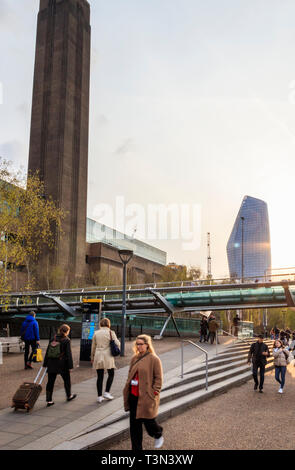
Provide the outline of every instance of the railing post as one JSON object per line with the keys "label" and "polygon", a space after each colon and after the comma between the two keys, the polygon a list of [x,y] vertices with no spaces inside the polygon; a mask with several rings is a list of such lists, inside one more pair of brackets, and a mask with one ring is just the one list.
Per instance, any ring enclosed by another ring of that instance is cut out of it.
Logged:
{"label": "railing post", "polygon": [[206,390],[208,390],[208,353],[206,353]]}
{"label": "railing post", "polygon": [[184,360],[183,353],[183,340],[181,343],[181,378],[183,378],[183,364]]}

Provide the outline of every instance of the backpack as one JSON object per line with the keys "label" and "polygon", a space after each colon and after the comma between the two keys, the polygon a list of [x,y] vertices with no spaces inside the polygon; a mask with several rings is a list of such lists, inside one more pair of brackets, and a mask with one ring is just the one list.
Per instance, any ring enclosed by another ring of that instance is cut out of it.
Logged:
{"label": "backpack", "polygon": [[55,336],[52,342],[49,344],[47,354],[48,359],[60,359],[61,353],[61,345],[59,341],[56,341],[56,336]]}

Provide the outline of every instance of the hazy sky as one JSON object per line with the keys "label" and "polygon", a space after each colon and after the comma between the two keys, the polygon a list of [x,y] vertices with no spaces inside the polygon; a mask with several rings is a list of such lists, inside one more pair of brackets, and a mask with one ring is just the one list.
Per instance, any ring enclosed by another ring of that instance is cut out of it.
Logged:
{"label": "hazy sky", "polygon": [[[168,261],[197,265],[206,270],[206,233],[211,232],[212,269],[214,277],[228,275],[226,244],[243,198],[247,195],[263,199],[268,205],[270,220],[273,267],[295,266],[293,201],[295,168],[295,3],[290,0],[91,0],[92,52],[88,216],[93,217],[97,203],[114,204],[116,196],[124,196],[126,204],[137,203],[147,210],[147,204],[170,203],[197,205],[201,208],[201,247],[192,251],[184,251],[180,240],[149,242],[168,252]],[[27,168],[35,41],[38,0],[0,0],[0,80],[3,90],[3,103],[0,107],[0,155]]]}

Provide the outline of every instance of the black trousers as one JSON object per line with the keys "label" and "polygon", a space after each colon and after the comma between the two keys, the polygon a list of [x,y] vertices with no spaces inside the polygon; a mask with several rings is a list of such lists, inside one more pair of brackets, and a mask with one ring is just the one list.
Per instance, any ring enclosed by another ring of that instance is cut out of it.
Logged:
{"label": "black trousers", "polygon": [[[104,375],[104,369],[97,369],[97,389],[98,397],[102,396],[103,381]],[[108,369],[108,377],[106,385],[106,392],[110,392],[111,387],[113,382],[114,376],[114,369]]]}
{"label": "black trousers", "polygon": [[130,393],[129,397],[130,417],[130,433],[132,446],[132,450],[135,451],[142,450],[142,446],[143,432],[142,425],[143,423],[148,434],[152,437],[156,439],[160,438],[162,436],[163,428],[157,423],[155,419],[136,419],[136,414],[138,399],[138,397],[136,397]]}
{"label": "black trousers", "polygon": [[210,343],[213,344],[215,339],[216,340],[218,345],[219,343],[218,338],[216,332],[209,332],[208,337],[208,343],[210,339]]}
{"label": "black trousers", "polygon": [[[25,344],[24,361],[26,366],[27,362],[31,363],[33,354],[37,347],[37,343],[36,340],[27,340],[26,339]],[[32,350],[31,353],[30,355],[30,346]]]}
{"label": "black trousers", "polygon": [[[265,366],[266,365],[261,362],[254,362],[252,365],[252,372],[254,381],[257,386],[259,385],[259,389],[263,389],[264,380]],[[258,369],[260,369],[260,383],[258,383]]]}
{"label": "black trousers", "polygon": [[[48,373],[48,382],[46,388],[46,401],[51,403],[52,399],[53,391],[56,378],[58,374],[56,373]],[[67,398],[71,397],[71,381],[70,372],[71,371],[67,370],[59,374],[63,377],[64,385],[64,386]]]}

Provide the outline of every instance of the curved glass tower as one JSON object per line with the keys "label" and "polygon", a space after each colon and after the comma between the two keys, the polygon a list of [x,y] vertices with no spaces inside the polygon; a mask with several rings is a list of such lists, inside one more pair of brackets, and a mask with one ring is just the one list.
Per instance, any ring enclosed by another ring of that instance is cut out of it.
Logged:
{"label": "curved glass tower", "polygon": [[230,275],[231,278],[246,279],[252,277],[265,276],[265,272],[271,268],[271,256],[270,237],[268,213],[267,204],[263,201],[249,196],[245,196],[237,217],[227,245],[227,253]]}

